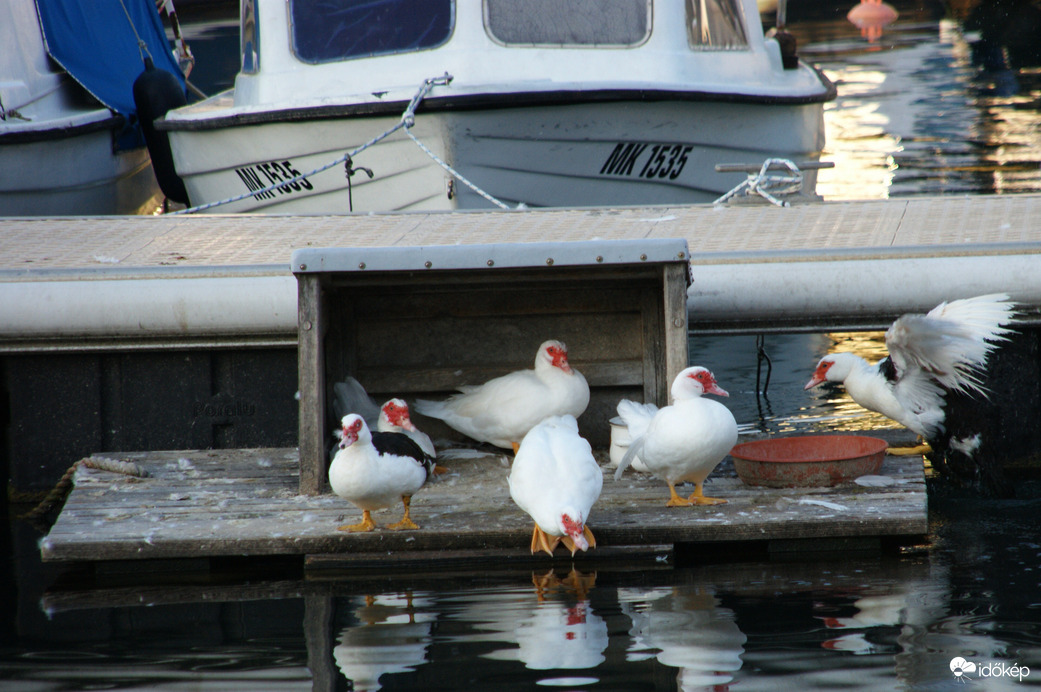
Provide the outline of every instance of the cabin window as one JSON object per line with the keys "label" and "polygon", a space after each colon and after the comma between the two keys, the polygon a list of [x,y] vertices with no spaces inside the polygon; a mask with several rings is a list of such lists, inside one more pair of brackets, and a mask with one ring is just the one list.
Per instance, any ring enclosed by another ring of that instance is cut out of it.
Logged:
{"label": "cabin window", "polygon": [[748,46],[747,36],[741,15],[739,4],[742,0],[687,0],[687,22],[689,43],[693,49],[742,49]]}
{"label": "cabin window", "polygon": [[241,13],[240,28],[240,42],[241,62],[240,71],[249,74],[256,73],[259,69],[259,33],[256,20],[256,9],[254,0],[241,0],[240,9]]}
{"label": "cabin window", "polygon": [[318,63],[373,56],[417,51],[436,47],[447,41],[451,34],[454,22],[454,0],[290,0],[290,15],[292,23],[292,43],[295,54],[305,62]]}
{"label": "cabin window", "polygon": [[552,46],[597,45],[632,46],[643,42],[649,37],[651,12],[649,0],[484,0],[484,14],[486,30],[492,38],[503,44]]}

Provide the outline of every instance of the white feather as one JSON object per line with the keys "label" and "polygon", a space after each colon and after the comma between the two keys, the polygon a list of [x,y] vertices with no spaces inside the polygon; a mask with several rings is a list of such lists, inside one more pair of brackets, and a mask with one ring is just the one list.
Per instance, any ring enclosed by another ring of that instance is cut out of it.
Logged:
{"label": "white feather", "polygon": [[825,380],[843,383],[849,394],[857,404],[891,418],[928,440],[934,439],[945,431],[945,397],[950,390],[987,396],[981,380],[990,354],[1012,331],[1007,325],[1015,322],[1015,305],[1006,294],[989,294],[942,303],[925,314],[908,314],[897,319],[886,333],[886,343],[896,374],[895,382],[886,379],[877,364],[873,366],[852,353],[829,354],[819,361],[817,370],[806,387],[811,387]]}
{"label": "white feather", "polygon": [[[641,403],[626,399],[622,399],[617,405],[616,409],[626,428],[625,435],[615,435],[618,439],[616,444],[619,450],[624,448],[627,452],[633,441],[643,436],[652,418],[659,409],[654,403]],[[648,472],[647,466],[637,456],[630,459],[630,464],[636,471]],[[621,466],[620,460],[617,466]]]}

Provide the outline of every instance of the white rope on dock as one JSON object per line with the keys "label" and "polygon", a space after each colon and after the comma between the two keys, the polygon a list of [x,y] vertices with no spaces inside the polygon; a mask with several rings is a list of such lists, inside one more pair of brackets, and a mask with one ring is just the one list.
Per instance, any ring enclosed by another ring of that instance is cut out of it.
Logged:
{"label": "white rope on dock", "polygon": [[414,124],[416,108],[435,86],[447,86],[454,78],[446,72],[442,77],[427,78],[416,92],[396,125],[370,140],[354,150],[329,163],[308,172],[298,174],[292,178],[274,183],[262,189],[250,191],[234,197],[172,212],[169,214],[189,214],[236,202],[251,197],[269,192],[317,174],[351,160],[358,154],[389,136],[400,129],[404,129],[407,135],[429,156],[440,166],[453,176],[482,196],[503,209],[510,209],[507,205],[496,199],[479,188],[452,168],[421,142],[411,132],[411,128]]}
{"label": "white rope on dock", "polygon": [[[740,194],[749,195],[757,194],[776,206],[787,207],[791,205],[788,201],[778,199],[777,195],[786,195],[800,191],[802,187],[803,176],[802,172],[796,164],[788,159],[770,158],[763,163],[758,172],[750,172],[745,180],[728,192],[714,201],[713,204],[721,204]],[[787,170],[787,173],[770,172],[771,168],[781,167]]]}

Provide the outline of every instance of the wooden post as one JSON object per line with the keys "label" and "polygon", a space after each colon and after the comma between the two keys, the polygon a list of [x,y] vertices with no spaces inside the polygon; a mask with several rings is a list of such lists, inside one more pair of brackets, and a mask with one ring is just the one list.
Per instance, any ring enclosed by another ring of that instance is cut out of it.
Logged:
{"label": "wooden post", "polygon": [[666,399],[672,382],[679,373],[689,365],[689,359],[687,335],[688,320],[687,303],[687,292],[689,268],[686,262],[663,264],[664,330],[666,337],[663,356]]}
{"label": "wooden post", "polygon": [[335,643],[335,634],[332,630],[335,608],[334,599],[326,588],[320,592],[307,594],[304,598],[305,607],[304,630],[307,649],[308,666],[312,674],[312,692],[334,692],[337,688],[337,681],[341,677],[333,662],[333,650]]}
{"label": "wooden post", "polygon": [[326,313],[321,304],[321,286],[319,276],[315,274],[300,274],[298,278],[298,327],[299,395],[301,404],[299,414],[300,493],[304,495],[317,495],[322,493],[326,479],[325,448],[325,409],[326,403],[324,375],[323,338],[325,327],[323,317]]}

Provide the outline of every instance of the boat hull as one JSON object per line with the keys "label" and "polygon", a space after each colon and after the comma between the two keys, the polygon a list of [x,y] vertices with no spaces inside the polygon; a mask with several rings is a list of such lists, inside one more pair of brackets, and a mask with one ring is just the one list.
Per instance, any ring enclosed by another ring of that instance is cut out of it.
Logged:
{"label": "boat hull", "polygon": [[[119,215],[153,213],[163,201],[145,146],[116,148],[117,140],[125,137],[130,114],[119,115],[116,108],[105,105],[63,68],[48,50],[68,48],[63,36],[52,34],[45,45],[39,6],[31,0],[17,0],[0,3],[0,216]],[[123,82],[107,68],[105,51],[96,50],[83,55],[84,70],[103,81],[110,80],[121,89]],[[78,38],[84,29],[72,19],[78,16],[70,3],[47,3],[56,16],[70,20]],[[111,30],[112,43],[116,45],[119,32],[125,29],[127,41],[135,38],[126,22]],[[137,42],[131,42],[135,55]],[[125,6],[113,11],[126,12]]]}
{"label": "boat hull", "polygon": [[[478,188],[509,206],[543,207],[670,204],[711,202],[745,179],[742,173],[716,173],[717,163],[761,164],[767,157],[817,162],[823,143],[823,103],[795,103],[678,100],[624,101],[484,109],[430,111],[417,115],[411,134]],[[343,163],[272,191],[256,193],[262,188],[327,165],[397,125],[401,115],[332,115],[326,110],[309,117],[297,111],[290,114],[269,113],[266,118],[195,129],[167,123],[177,172],[184,180],[192,205],[206,205],[245,195],[243,199],[216,207],[219,212],[323,213],[420,210],[486,209],[494,204],[449,174],[401,130],[354,156],[354,167],[371,169],[373,177],[358,169],[348,185]],[[814,191],[815,172],[805,171],[804,191]]]}
{"label": "boat hull", "polygon": [[4,173],[0,175],[0,216],[115,215],[152,213],[163,201],[150,162],[148,151],[144,147],[115,151],[113,126],[118,119],[107,115],[105,119],[90,126],[69,127],[67,122],[58,121],[51,127],[39,127],[30,132],[0,131],[0,160]]}

